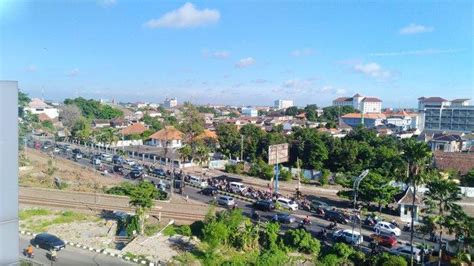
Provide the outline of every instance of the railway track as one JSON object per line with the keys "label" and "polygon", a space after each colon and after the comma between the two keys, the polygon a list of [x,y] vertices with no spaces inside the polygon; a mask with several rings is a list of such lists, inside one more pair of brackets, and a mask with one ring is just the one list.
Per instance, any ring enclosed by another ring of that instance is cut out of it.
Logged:
{"label": "railway track", "polygon": [[[132,213],[136,210],[132,207],[126,206],[120,206],[103,204],[87,203],[73,201],[53,199],[47,199],[39,197],[26,196],[22,195],[19,199],[19,203],[37,206],[41,206],[61,208],[84,210],[99,212],[104,210],[113,211],[122,211]],[[165,211],[157,209],[152,209],[149,213],[150,215],[163,218],[167,218],[179,221],[191,222],[204,219],[205,215],[201,214],[193,214],[176,211]]]}

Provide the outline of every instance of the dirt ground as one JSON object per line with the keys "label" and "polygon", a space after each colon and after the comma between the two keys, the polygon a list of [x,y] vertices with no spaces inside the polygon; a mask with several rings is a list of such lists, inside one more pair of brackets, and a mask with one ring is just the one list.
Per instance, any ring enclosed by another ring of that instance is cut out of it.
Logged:
{"label": "dirt ground", "polygon": [[61,181],[66,184],[62,189],[67,190],[86,192],[92,192],[101,191],[105,188],[121,183],[123,181],[118,177],[108,176],[104,176],[88,167],[82,166],[71,161],[56,157],[51,157],[39,151],[31,149],[28,149],[27,154],[26,165],[19,168],[19,180],[20,186],[27,186],[49,188],[57,188],[54,182],[54,177],[59,177]]}

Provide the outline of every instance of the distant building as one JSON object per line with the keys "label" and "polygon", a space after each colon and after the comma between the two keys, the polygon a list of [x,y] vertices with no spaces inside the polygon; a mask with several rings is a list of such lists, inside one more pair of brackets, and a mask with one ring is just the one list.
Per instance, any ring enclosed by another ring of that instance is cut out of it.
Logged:
{"label": "distant building", "polygon": [[360,111],[363,113],[380,113],[382,108],[382,102],[379,98],[373,97],[369,97],[361,96],[360,94],[356,94],[352,97],[341,97],[334,100],[333,101],[333,106],[351,106],[355,109]]}
{"label": "distant building", "polygon": [[247,116],[253,117],[257,117],[258,115],[258,110],[254,108],[245,107],[243,108],[242,109],[242,115]]}
{"label": "distant building", "polygon": [[285,109],[289,108],[290,107],[294,106],[294,104],[293,100],[285,100],[279,99],[274,101],[274,108],[278,110]]}
{"label": "distant building", "polygon": [[418,107],[421,114],[422,124],[424,125],[423,129],[431,131],[443,131],[466,132],[474,132],[474,105],[469,105],[469,99],[457,99],[450,101],[440,97],[420,97]]}
{"label": "distant building", "polygon": [[174,98],[166,98],[164,102],[164,107],[167,108],[173,108],[177,106],[178,102],[176,97],[172,97]]}
{"label": "distant building", "polygon": [[25,110],[30,112],[33,114],[38,114],[38,115],[42,114],[47,115],[50,119],[54,119],[58,117],[59,113],[58,109],[52,106],[47,104],[42,100],[37,98],[34,98],[29,102],[27,107],[25,107]]}
{"label": "distant building", "polygon": [[182,147],[182,143],[183,133],[178,130],[172,126],[167,126],[164,128],[156,132],[149,137],[148,145],[150,145],[162,148],[170,148],[175,149],[180,148]]}
{"label": "distant building", "polygon": [[374,128],[378,126],[383,125],[383,123],[386,118],[384,114],[380,113],[369,113],[365,114],[359,113],[351,113],[344,115],[341,117],[341,121],[345,124],[351,127],[356,127],[360,125],[362,125],[367,128]]}

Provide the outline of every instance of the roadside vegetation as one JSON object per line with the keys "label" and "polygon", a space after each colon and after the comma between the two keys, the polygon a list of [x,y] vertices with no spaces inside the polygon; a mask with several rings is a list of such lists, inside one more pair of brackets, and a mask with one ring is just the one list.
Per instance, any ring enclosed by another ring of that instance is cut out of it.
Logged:
{"label": "roadside vegetation", "polygon": [[20,222],[20,229],[38,233],[47,231],[50,226],[62,224],[67,224],[76,222],[97,221],[99,220],[99,218],[81,213],[70,211],[57,211],[38,208],[33,209],[26,209],[20,210],[19,214]]}

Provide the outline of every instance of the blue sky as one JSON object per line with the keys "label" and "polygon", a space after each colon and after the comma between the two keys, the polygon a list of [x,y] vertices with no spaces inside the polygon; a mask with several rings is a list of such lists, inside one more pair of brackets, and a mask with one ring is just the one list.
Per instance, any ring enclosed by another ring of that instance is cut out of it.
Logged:
{"label": "blue sky", "polygon": [[78,96],[126,101],[148,101],[161,102],[166,97],[177,96],[180,101],[187,100],[200,104],[213,103],[248,105],[270,105],[274,99],[293,99],[298,106],[313,103],[323,106],[329,105],[332,99],[342,96],[350,96],[358,92],[364,95],[380,97],[388,107],[414,107],[419,96],[441,96],[447,98],[474,98],[473,67],[473,4],[469,1],[440,2],[424,1],[223,1],[152,1],[112,0],[90,1],[2,0],[0,4],[0,79],[18,80],[21,88],[32,96],[40,96],[43,89],[45,98],[58,100]]}

